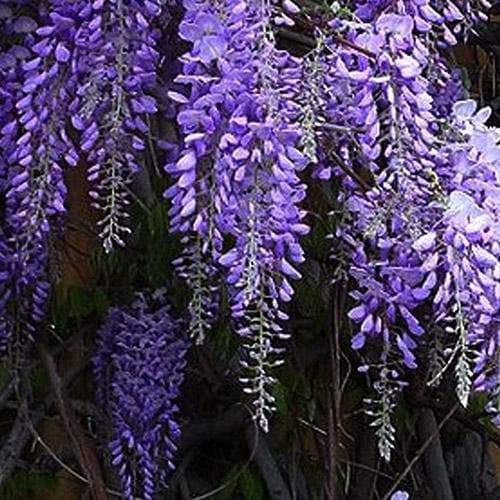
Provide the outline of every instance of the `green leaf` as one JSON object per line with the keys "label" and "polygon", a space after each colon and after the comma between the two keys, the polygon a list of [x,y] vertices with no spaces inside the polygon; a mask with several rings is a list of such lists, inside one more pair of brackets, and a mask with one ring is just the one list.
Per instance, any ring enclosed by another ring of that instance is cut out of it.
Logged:
{"label": "green leaf", "polygon": [[262,480],[259,476],[255,474],[248,468],[241,473],[239,483],[241,492],[245,500],[260,500],[264,499],[264,486]]}
{"label": "green leaf", "polygon": [[287,389],[280,381],[274,385],[273,391],[273,395],[276,401],[275,402],[277,409],[277,413],[281,415],[288,415],[288,403],[287,401],[288,397],[287,393]]}

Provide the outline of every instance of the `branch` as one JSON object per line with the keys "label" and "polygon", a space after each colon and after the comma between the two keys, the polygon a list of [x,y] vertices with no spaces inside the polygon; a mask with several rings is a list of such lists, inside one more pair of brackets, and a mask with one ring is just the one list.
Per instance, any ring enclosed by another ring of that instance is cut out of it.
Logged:
{"label": "branch", "polygon": [[31,434],[29,429],[26,425],[23,414],[20,414],[17,418],[12,428],[10,433],[0,451],[0,486],[9,478],[17,463],[18,459],[29,440]]}
{"label": "branch", "polygon": [[[468,415],[466,411],[461,408],[457,408],[457,409],[453,416],[453,419],[461,423],[465,427],[487,437],[487,439],[493,442],[500,447],[500,433],[494,430],[489,428],[477,420]],[[423,406],[434,410],[440,413],[445,413],[450,410],[449,406],[431,398],[416,394],[412,394],[410,398],[408,398],[410,403],[416,406]]]}
{"label": "branch", "polygon": [[440,423],[435,430],[416,452],[415,455],[393,484],[389,491],[384,495],[383,500],[389,500],[400,484],[411,470],[415,464],[421,457],[426,450],[434,441],[437,436],[444,425],[453,415],[456,411],[460,403],[456,403],[446,415]]}
{"label": "branch", "polygon": [[341,291],[337,285],[333,285],[330,290],[329,305],[329,309],[332,315],[328,334],[329,344],[330,379],[329,388],[327,396],[328,404],[328,412],[327,417],[328,421],[327,444],[327,468],[328,472],[327,487],[327,497],[331,500],[337,499],[337,476],[338,449],[340,444],[341,412],[340,406],[342,397],[340,384],[341,382],[340,349],[341,319],[344,300]]}
{"label": "branch", "polygon": [[39,343],[38,350],[43,364],[47,369],[55,400],[56,405],[62,418],[64,426],[69,437],[73,443],[75,454],[85,476],[89,478],[89,486],[92,497],[96,500],[105,500],[108,498],[105,485],[99,463],[94,450],[88,441],[74,412],[66,397],[64,385],[58,373],[54,359],[43,343]]}

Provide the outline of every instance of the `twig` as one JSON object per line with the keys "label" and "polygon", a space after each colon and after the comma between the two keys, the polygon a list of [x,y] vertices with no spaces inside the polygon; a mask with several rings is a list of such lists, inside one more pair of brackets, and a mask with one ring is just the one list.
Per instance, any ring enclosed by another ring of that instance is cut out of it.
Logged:
{"label": "twig", "polygon": [[355,127],[345,126],[334,124],[319,122],[317,126],[317,128],[321,129],[321,128],[329,130],[336,131],[351,133],[355,132],[356,133],[365,133],[366,129],[359,127]]}
{"label": "twig", "polygon": [[[43,439],[38,432],[34,427],[30,421],[28,424],[31,432],[33,435],[37,443],[41,445],[49,456],[62,468],[72,476],[82,482],[86,484],[90,484],[90,481],[85,477],[76,471],[59,458],[58,456]],[[123,498],[123,494],[118,491],[106,487],[105,489],[107,493],[114,496],[119,498]],[[143,500],[143,498],[139,497],[133,497],[133,500]]]}
{"label": "twig", "polygon": [[336,370],[334,383],[336,392],[336,407],[335,405],[336,412],[335,414],[337,429],[347,434],[343,428],[342,424],[341,405],[343,394],[343,387],[341,383],[342,379],[341,368],[341,357],[342,351],[340,343],[342,323],[342,319],[344,314],[344,310],[346,295],[346,284],[343,280],[341,283],[337,282],[334,286],[335,294],[333,308],[334,308],[333,315],[335,359]]}
{"label": "twig", "polygon": [[384,472],[374,468],[362,463],[354,462],[349,460],[345,460],[341,459],[340,462],[355,468],[361,469],[381,477],[392,480],[394,479],[394,477]]}
{"label": "twig", "polygon": [[317,433],[323,436],[327,436],[327,432],[325,430],[318,427],[310,422],[306,421],[306,420],[301,418],[297,418],[297,419],[299,422],[315,431]]}
{"label": "twig", "polygon": [[[31,388],[24,389],[21,395],[18,390],[16,378],[12,378],[2,394],[2,398],[8,399],[14,390],[17,394],[18,400],[18,415],[12,427],[9,435],[6,439],[0,451],[0,485],[6,481],[18,463],[18,459],[28,442],[31,435],[36,438],[36,434],[33,433],[33,427],[43,415],[42,411],[37,411],[30,417],[26,403],[27,393],[31,394]],[[71,384],[81,371],[87,367],[90,357],[82,363],[76,366],[71,370],[66,373],[62,381],[62,385],[66,387]],[[45,407],[53,402],[51,395],[40,404],[40,408]],[[34,361],[23,374],[24,379],[28,376],[29,371],[39,363]],[[63,350],[59,345],[55,352],[59,352]]]}
{"label": "twig", "polygon": [[0,408],[1,408],[6,404],[10,397],[14,392],[15,386],[15,381],[12,377],[4,386],[1,391],[0,394]]}
{"label": "twig", "polygon": [[417,451],[415,455],[395,481],[390,489],[384,496],[382,500],[389,500],[400,484],[411,470],[415,464],[421,457],[425,451],[438,435],[440,431],[445,424],[453,415],[456,411],[459,405],[458,401],[449,411],[439,424],[436,429],[422,445]]}
{"label": "twig", "polygon": [[[11,396],[18,391],[19,378],[15,373],[3,387],[0,393],[0,408],[6,405]],[[24,369],[24,373],[25,375],[29,372],[39,364],[39,360],[35,359],[30,361]],[[73,339],[73,336],[63,345],[57,346],[54,351],[56,355],[64,351]]]}
{"label": "twig", "polygon": [[358,45],[340,36],[336,35],[331,35],[333,40],[340,44],[344,45],[350,48],[355,51],[359,52],[365,55],[369,58],[371,59],[375,59],[376,58],[376,54],[364,47]]}
{"label": "twig", "polygon": [[[283,28],[279,28],[278,33],[283,37],[300,43],[305,46],[314,48],[316,45],[314,38],[310,36],[297,33],[293,31]],[[328,34],[332,39],[332,40],[353,50],[362,54],[371,59],[376,59],[376,54],[368,49],[346,39],[340,35],[332,34]],[[312,31],[317,27],[312,23],[302,19],[301,21],[297,20],[299,24]]]}
{"label": "twig", "polygon": [[[339,463],[345,464],[357,468],[365,470],[385,478],[393,480],[395,478],[390,475],[369,466],[364,464],[343,459],[339,457]],[[327,436],[327,432],[319,427],[301,418],[297,418],[298,421],[304,425],[310,428],[317,433],[323,436]]]}
{"label": "twig", "polygon": [[370,190],[371,188],[367,182],[356,172],[350,169],[340,156],[331,148],[328,152],[333,158],[334,160],[343,171],[347,175],[354,179],[363,189],[363,193]]}

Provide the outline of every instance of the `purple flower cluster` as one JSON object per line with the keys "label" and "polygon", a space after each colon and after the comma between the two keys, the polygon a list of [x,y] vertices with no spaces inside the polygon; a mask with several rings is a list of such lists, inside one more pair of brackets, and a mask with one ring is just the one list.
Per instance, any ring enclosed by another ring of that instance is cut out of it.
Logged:
{"label": "purple flower cluster", "polygon": [[25,34],[24,46],[14,45],[6,55],[11,57],[11,64],[6,76],[10,83],[5,87],[10,91],[11,107],[9,120],[1,128],[2,142],[7,168],[4,175],[6,201],[4,234],[10,250],[9,275],[14,291],[15,305],[29,330],[43,318],[50,285],[48,259],[54,239],[58,235],[61,219],[65,211],[64,204],[66,189],[63,178],[63,166],[65,162],[75,161],[77,154],[66,132],[67,103],[71,90],[71,84],[67,79],[68,61],[61,59],[58,47],[70,46],[74,35],[74,22],[61,22],[63,12],[69,21],[77,15],[76,9],[54,1],[49,12],[40,7],[38,24],[33,19],[21,16],[14,21],[12,30]]}
{"label": "purple flower cluster", "polygon": [[[0,36],[7,40],[12,40],[11,44],[7,42],[0,55],[0,191],[3,200],[8,186],[7,180],[9,175],[10,166],[15,163],[16,136],[11,132],[17,129],[15,104],[21,91],[22,64],[30,56],[30,52],[22,44],[22,37],[31,37],[31,31],[36,28],[36,22],[22,15],[22,23],[14,14],[13,4],[5,2],[0,7]],[[8,311],[8,305],[12,295],[11,282],[12,272],[12,248],[6,228],[1,226],[0,232],[0,357],[6,356],[12,337],[11,333],[12,319]]]}
{"label": "purple flower cluster", "polygon": [[[18,33],[21,27],[18,18],[14,14],[13,8],[7,3],[0,5],[0,32],[3,38],[12,39],[16,41],[8,44],[0,54],[0,77],[1,81],[0,92],[0,149],[2,153],[0,157],[0,188],[4,191],[9,162],[13,160],[12,155],[15,145],[14,136],[9,131],[8,125],[15,119],[15,104],[21,84],[19,80],[22,73],[21,65],[30,55],[29,51],[15,37],[31,37],[30,30],[26,33]],[[36,23],[32,20],[22,16],[31,26],[31,31],[36,27]]]}
{"label": "purple flower cluster", "polygon": [[[459,362],[456,367],[458,395],[465,405],[473,383],[475,389],[489,393],[490,409],[498,421],[500,414],[498,397],[500,389],[500,175],[500,130],[484,125],[491,112],[489,108],[478,110],[474,100],[457,102],[454,107],[453,131],[456,135],[455,142],[450,136],[446,151],[448,162],[446,185],[448,196],[443,219],[442,240],[444,244],[443,267],[445,271],[443,282],[434,299],[437,315],[434,321],[446,321],[451,309],[456,318],[457,338],[456,350],[459,354]],[[468,361],[468,365],[462,367],[463,359]]]}
{"label": "purple flower cluster", "polygon": [[139,296],[130,309],[112,308],[99,333],[98,349],[94,359],[95,377],[97,384],[97,400],[107,412],[112,422],[113,432],[109,446],[112,456],[112,462],[118,472],[125,498],[132,499],[137,488],[141,486],[141,497],[147,500],[153,498],[155,487],[174,468],[173,459],[180,430],[175,418],[178,410],[176,402],[183,379],[183,371],[186,363],[185,356],[189,345],[180,333],[184,327],[183,322],[172,318],[169,307],[165,305],[164,291],[158,290],[151,294]]}
{"label": "purple flower cluster", "polygon": [[[400,374],[405,368],[414,369],[424,361],[419,356],[419,351],[428,352],[436,334],[452,350],[451,359],[458,353],[455,369],[458,398],[465,405],[472,387],[490,392],[490,407],[498,405],[499,379],[499,331],[498,318],[500,303],[498,283],[498,131],[483,125],[489,115],[485,109],[475,115],[470,101],[454,104],[463,92],[458,75],[452,78],[441,48],[456,42],[476,19],[468,5],[423,1],[416,2],[361,1],[356,12],[363,22],[335,19],[331,24],[350,44],[343,44],[327,36],[323,42],[328,49],[319,64],[332,69],[324,75],[322,84],[329,91],[320,93],[318,138],[321,145],[336,144],[336,152],[324,150],[332,171],[341,178],[342,186],[337,198],[347,212],[346,221],[338,226],[337,233],[350,257],[349,267],[346,271],[356,284],[351,294],[354,303],[349,315],[355,328],[351,346],[359,351],[367,344],[379,348],[379,359],[369,364],[379,373],[375,386],[377,398],[369,400],[370,412],[375,418],[381,455],[388,460],[394,443],[394,429],[389,418],[397,392],[406,385]],[[431,367],[431,382],[437,382],[452,360],[439,367]],[[451,124],[446,122],[453,108],[457,117]]]}
{"label": "purple flower cluster", "polygon": [[[104,213],[98,224],[100,237],[107,252],[117,245],[124,246],[124,236],[131,232],[127,222],[131,179],[140,169],[140,156],[145,149],[145,137],[148,133],[147,117],[157,111],[156,99],[150,94],[156,83],[156,72],[159,55],[155,47],[159,34],[151,25],[161,12],[159,0],[105,0],[84,3],[84,7],[79,13],[81,23],[75,38],[76,52],[72,68],[78,80],[78,86],[70,106],[73,127],[81,132],[80,147],[90,163],[88,178],[93,187],[90,192],[94,206]],[[63,57],[70,57],[69,52],[64,52]]]}
{"label": "purple flower cluster", "polygon": [[[66,193],[64,170],[87,160],[92,205],[100,211],[99,234],[106,252],[124,244],[130,229],[128,208],[133,177],[141,170],[150,128],[148,119],[160,109],[169,119],[175,116],[180,134],[179,145],[160,142],[170,154],[165,169],[172,184],[167,190],[170,230],[180,234],[184,249],[173,265],[192,291],[187,329],[194,342],[201,343],[217,317],[220,299],[227,294],[233,325],[242,342],[240,378],[252,398],[255,419],[265,431],[274,406],[272,369],[282,362],[286,303],[293,299],[292,281],[301,277],[297,268],[304,259],[300,238],[309,231],[301,205],[307,193],[304,178],[331,179],[342,218],[334,222],[352,302],[348,315],[353,325],[352,348],[371,357],[361,369],[375,371],[374,397],[367,399],[384,459],[388,460],[396,438],[390,416],[399,392],[405,387],[405,369],[426,368],[429,386],[439,381],[453,363],[459,400],[466,405],[473,390],[489,393],[488,409],[500,423],[500,169],[500,131],[486,125],[490,112],[464,100],[460,72],[451,70],[444,51],[468,34],[490,4],[485,0],[358,0],[314,34],[317,44],[302,60],[277,47],[275,25],[290,26],[302,10],[290,0],[184,0],[179,32],[171,33],[170,10],[176,0],[49,0],[42,2],[1,2],[0,31],[5,35],[0,56],[0,190],[6,206],[0,234],[0,355],[7,353],[15,329],[34,336],[36,325],[43,319],[55,273],[51,267],[55,243],[64,225]],[[178,428],[174,419],[187,342],[177,335],[181,326],[158,296],[140,298],[129,311],[113,308],[100,334],[99,351],[95,358],[99,401],[106,405],[115,425],[111,449],[127,498],[140,482],[145,498],[152,498],[155,483],[164,476],[161,460],[171,464]],[[177,36],[190,47],[168,70],[169,89],[158,88],[167,42]]]}
{"label": "purple flower cluster", "polygon": [[[429,53],[416,37],[414,19],[406,14],[382,13],[374,22],[364,25],[364,29],[351,31],[349,26],[341,26],[347,38],[371,53],[359,52],[327,38],[330,55],[325,56],[328,66],[334,69],[325,79],[330,88],[329,99],[325,101],[321,134],[339,145],[337,154],[331,160],[335,172],[343,174],[343,187],[339,198],[350,214],[347,226],[340,228],[338,234],[347,244],[352,257],[351,275],[360,286],[352,294],[357,303],[349,315],[359,327],[353,339],[353,348],[360,349],[370,339],[380,338],[400,351],[407,366],[415,368],[415,337],[422,336],[423,330],[413,311],[428,298],[437,280],[432,266],[421,268],[422,262],[410,243],[419,235],[421,221],[431,220],[433,211],[433,193],[423,172],[433,166],[434,138],[429,129],[434,120],[429,82],[424,76]],[[364,179],[358,175],[344,175],[359,170],[359,164],[371,174]],[[353,130],[356,140],[353,145]]]}
{"label": "purple flower cluster", "polygon": [[387,12],[395,9],[413,18],[418,31],[425,33],[432,31],[440,33],[442,40],[438,43],[453,45],[457,43],[457,38],[466,36],[478,21],[483,21],[487,19],[487,12],[493,4],[490,0],[399,0],[395,3],[391,0],[356,0],[355,5],[355,12],[364,22],[370,22]]}
{"label": "purple flower cluster", "polygon": [[305,197],[305,186],[297,175],[306,165],[306,159],[299,150],[301,131],[297,124],[300,112],[297,93],[301,76],[301,65],[287,53],[276,49],[271,27],[272,9],[266,10],[257,2],[244,13],[248,28],[246,32],[237,32],[233,41],[238,49],[235,67],[247,76],[244,87],[236,97],[236,104],[221,152],[223,160],[232,172],[231,195],[227,209],[231,223],[228,232],[234,239],[234,245],[218,260],[226,269],[231,298],[231,309],[238,333],[245,339],[247,358],[241,362],[249,373],[242,380],[246,385],[245,391],[253,395],[256,418],[263,429],[267,429],[267,413],[273,410],[273,398],[267,387],[275,381],[268,370],[279,363],[282,349],[275,346],[277,340],[287,338],[279,322],[288,318],[282,309],[282,304],[290,300],[294,292],[289,281],[301,277],[294,265],[303,262],[303,252],[299,242],[300,237],[308,232],[308,227],[302,221],[305,214],[298,206]]}
{"label": "purple flower cluster", "polygon": [[[190,88],[190,97],[174,96],[183,104],[177,118],[184,135],[184,148],[177,162],[166,166],[177,182],[166,193],[172,202],[172,228],[187,234],[186,243],[196,241],[200,249],[195,256],[205,258],[204,279],[209,281],[219,263],[223,266],[230,296],[232,316],[238,332],[246,341],[248,358],[241,361],[250,374],[243,378],[247,392],[254,394],[255,416],[263,428],[267,428],[267,413],[273,409],[273,398],[266,387],[274,380],[267,370],[279,362],[270,359],[282,351],[273,345],[275,339],[286,338],[279,323],[287,317],[280,305],[290,300],[293,293],[289,280],[300,277],[293,265],[304,260],[298,238],[309,229],[301,222],[304,214],[297,206],[305,196],[305,187],[297,174],[307,163],[299,148],[301,133],[297,123],[300,113],[296,101],[301,71],[300,63],[287,53],[276,48],[270,20],[279,12],[280,22],[291,22],[287,15],[269,3],[229,0],[219,3],[185,0],[186,13],[180,28],[181,37],[192,43],[192,50],[183,57],[183,72],[176,80]],[[198,309],[211,299],[199,299],[203,290],[196,290],[200,266],[181,260],[185,276],[189,277]]]}
{"label": "purple flower cluster", "polygon": [[181,57],[182,71],[175,81],[188,91],[189,97],[171,91],[170,96],[180,105],[177,120],[183,136],[183,147],[178,160],[166,166],[166,170],[176,182],[164,194],[171,200],[170,217],[171,230],[184,233],[185,252],[175,263],[179,273],[190,287],[193,295],[189,306],[190,318],[190,333],[197,343],[201,343],[217,313],[219,290],[216,266],[214,264],[222,249],[223,239],[221,228],[224,219],[223,212],[224,200],[227,196],[224,168],[217,151],[219,139],[227,122],[224,106],[225,98],[221,84],[222,77],[216,62],[227,48],[228,31],[219,17],[216,6],[206,1],[185,2],[185,13],[179,28],[180,37],[192,44],[192,49]]}
{"label": "purple flower cluster", "polygon": [[[351,310],[350,317],[359,324],[359,331],[353,339],[353,347],[358,348],[363,346],[367,337],[382,335],[386,342],[393,336],[392,341],[400,350],[406,365],[412,369],[416,366],[413,350],[416,346],[415,337],[421,336],[424,331],[414,312],[429,296],[436,283],[436,275],[432,265],[424,265],[411,243],[420,236],[422,224],[433,220],[436,209],[430,184],[425,172],[432,167],[435,150],[434,137],[429,130],[434,118],[432,111],[432,98],[428,91],[430,84],[423,75],[427,58],[424,48],[420,47],[414,34],[414,20],[409,16],[397,14],[383,14],[377,19],[373,34],[360,35],[356,40],[368,42],[376,59],[366,68],[362,81],[368,85],[361,97],[367,106],[358,105],[360,115],[359,124],[364,123],[367,130],[360,136],[361,150],[374,176],[375,186],[363,191],[349,179],[346,188],[354,190],[344,201],[353,218],[352,224],[359,236],[351,240],[349,230],[346,237],[353,250],[352,276],[358,281],[361,289],[352,296],[363,303]],[[393,330],[397,325],[405,325],[401,331]]]}

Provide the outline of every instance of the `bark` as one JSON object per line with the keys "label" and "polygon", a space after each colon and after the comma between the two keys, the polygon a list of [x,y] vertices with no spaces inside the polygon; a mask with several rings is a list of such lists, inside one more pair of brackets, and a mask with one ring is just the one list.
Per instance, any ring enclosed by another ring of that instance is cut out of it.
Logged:
{"label": "bark", "polygon": [[5,481],[9,478],[16,466],[20,455],[27,444],[31,436],[31,433],[24,420],[24,418],[21,414],[16,420],[7,439],[0,450],[0,485],[3,485]]}
{"label": "bark", "polygon": [[453,500],[454,498],[443,453],[439,432],[437,430],[437,423],[433,411],[429,409],[421,409],[417,424],[419,437],[421,442],[425,442],[430,436],[435,436],[430,443],[424,452],[423,457],[424,468],[433,490],[435,497],[441,500]]}
{"label": "bark", "polygon": [[[358,452],[356,458],[358,463],[367,466],[367,468],[357,468],[352,482],[352,486],[349,499],[354,500],[369,500],[372,496],[374,486],[376,479],[377,462],[378,456],[375,437],[369,426],[365,424],[362,428],[359,440]],[[367,470],[372,468],[373,471]]]}

